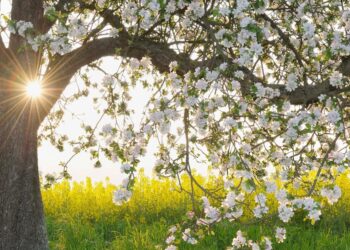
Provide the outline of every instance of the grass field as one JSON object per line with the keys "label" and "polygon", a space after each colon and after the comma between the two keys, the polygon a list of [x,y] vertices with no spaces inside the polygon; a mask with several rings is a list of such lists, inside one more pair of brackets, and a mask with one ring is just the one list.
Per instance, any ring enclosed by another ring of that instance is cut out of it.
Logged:
{"label": "grass field", "polygon": [[[174,191],[175,185],[172,180],[155,180],[142,177],[136,184],[134,194],[130,201],[121,206],[114,205],[112,201],[112,193],[115,187],[107,182],[94,184],[88,179],[83,183],[71,183],[64,181],[42,191],[45,207],[50,245],[51,249],[69,249],[73,250],[104,249],[164,249],[164,241],[170,226],[179,223],[191,206],[188,195]],[[344,176],[338,181],[343,191],[343,195],[340,201],[333,207],[324,207],[322,219],[313,226],[309,221],[303,221],[301,217],[295,216],[292,221],[285,226],[287,233],[287,240],[281,244],[273,244],[274,249],[336,249],[343,250],[350,249],[350,180]],[[211,234],[194,246],[183,243],[179,244],[179,249],[196,249],[200,250],[223,249],[230,245],[238,229],[247,232],[250,239],[254,239],[273,230],[275,225],[280,222],[275,219],[271,219],[264,223],[256,224],[248,222],[244,224],[238,224],[223,222],[212,228]],[[208,180],[208,185],[215,185]],[[184,179],[184,186],[188,185]],[[201,181],[206,182],[202,177]]]}

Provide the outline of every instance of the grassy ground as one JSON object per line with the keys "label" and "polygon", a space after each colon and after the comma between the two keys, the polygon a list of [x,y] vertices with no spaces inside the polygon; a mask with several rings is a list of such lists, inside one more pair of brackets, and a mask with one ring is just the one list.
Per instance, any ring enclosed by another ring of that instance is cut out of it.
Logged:
{"label": "grassy ground", "polygon": [[[111,196],[114,186],[110,184],[101,184],[94,185],[88,180],[84,183],[69,184],[68,182],[63,182],[43,191],[43,196],[47,218],[47,224],[51,249],[91,250],[112,249],[126,250],[131,249],[162,249],[168,228],[172,225],[181,221],[181,217],[190,209],[190,202],[187,195],[173,191],[174,183],[168,180],[164,181],[151,180],[143,177],[141,181],[137,183],[133,198],[127,203],[122,206],[115,206],[112,202]],[[274,249],[322,249],[343,250],[350,249],[350,193],[348,189],[349,183],[342,184],[343,192],[346,192],[340,202],[333,208],[326,208],[321,220],[313,226],[308,222],[303,222],[301,218],[296,217],[292,222],[285,226],[287,230],[287,240],[281,244],[274,244]],[[271,220],[263,224],[241,225],[223,222],[213,228],[212,234],[194,246],[181,243],[179,249],[213,250],[226,249],[230,244],[238,229],[247,232],[250,239],[258,239],[259,235],[265,234],[275,229],[275,223],[280,223],[276,220]]]}
{"label": "grassy ground", "polygon": [[[131,249],[156,249],[156,246],[164,241],[168,227],[166,221],[158,221],[146,225],[138,224],[129,224],[123,221],[117,222],[113,224],[108,221],[100,221],[93,223],[81,222],[77,221],[73,223],[58,222],[49,218],[48,224],[50,243],[51,249],[69,249],[73,250],[102,249],[118,249],[122,250]],[[284,243],[275,245],[274,249],[303,249],[307,250],[312,249],[336,249],[343,250],[350,249],[350,236],[349,225],[337,225],[333,227],[331,224],[322,224],[322,226],[291,225],[286,227],[288,234],[288,238]],[[197,245],[193,246],[185,244],[180,245],[180,249],[196,249],[201,250],[205,249],[209,250],[224,249],[229,246],[238,227],[227,223],[222,223],[214,229],[215,234],[207,237]],[[267,227],[260,227],[256,226],[246,227],[239,227],[246,231],[251,236],[256,236],[259,232],[268,230]]]}

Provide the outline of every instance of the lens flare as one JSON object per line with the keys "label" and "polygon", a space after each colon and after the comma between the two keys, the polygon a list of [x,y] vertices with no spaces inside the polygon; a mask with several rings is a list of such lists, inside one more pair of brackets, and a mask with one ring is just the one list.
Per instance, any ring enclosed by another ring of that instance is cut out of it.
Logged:
{"label": "lens flare", "polygon": [[36,80],[28,83],[26,89],[27,95],[31,97],[32,98],[36,98],[40,96],[42,92],[42,89],[40,81]]}

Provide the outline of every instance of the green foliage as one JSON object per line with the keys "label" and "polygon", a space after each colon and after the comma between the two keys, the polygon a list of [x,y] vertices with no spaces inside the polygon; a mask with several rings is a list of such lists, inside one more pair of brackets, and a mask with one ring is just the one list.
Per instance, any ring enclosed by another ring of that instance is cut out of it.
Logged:
{"label": "green foliage", "polygon": [[[45,207],[51,249],[83,250],[90,249],[118,249],[122,250],[143,249],[163,249],[168,229],[172,225],[180,223],[182,218],[192,207],[189,194],[177,192],[178,188],[174,180],[167,179],[159,180],[148,178],[141,174],[135,185],[133,195],[130,201],[120,206],[113,205],[112,194],[115,188],[108,180],[104,183],[93,184],[89,178],[83,183],[64,181],[42,190]],[[291,222],[285,226],[287,233],[287,240],[282,244],[274,244],[274,249],[350,249],[350,181],[345,174],[339,178],[337,184],[342,188],[343,196],[335,206],[329,206],[324,203],[322,220],[314,225],[303,221],[303,216],[296,215]],[[180,244],[179,249],[217,250],[224,249],[230,245],[237,230],[240,229],[248,234],[250,239],[257,239],[268,232],[272,234],[278,222],[275,217],[260,223],[252,223],[248,216],[240,223],[223,222],[213,226],[210,235],[201,240],[198,245],[193,246],[185,243]],[[217,185],[211,177],[207,180],[202,177],[196,177],[200,183],[209,188]],[[185,189],[190,185],[188,178],[182,177],[182,184]],[[198,202],[201,195],[200,190],[196,189]]]}

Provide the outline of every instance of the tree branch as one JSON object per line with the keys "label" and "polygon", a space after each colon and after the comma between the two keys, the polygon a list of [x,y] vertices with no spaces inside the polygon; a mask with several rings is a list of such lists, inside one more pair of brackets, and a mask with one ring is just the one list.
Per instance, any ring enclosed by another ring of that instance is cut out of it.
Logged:
{"label": "tree branch", "polygon": [[[20,20],[29,22],[33,23],[34,29],[40,30],[44,20],[43,13],[43,0],[25,0],[27,1],[19,0],[12,0],[11,20],[21,21]],[[13,51],[17,51],[20,47],[24,40],[23,38],[16,34],[11,34],[10,39],[10,43],[9,48]]]}
{"label": "tree branch", "polygon": [[[49,69],[44,78],[47,84],[47,88],[49,104],[40,121],[42,120],[60,96],[72,77],[80,68],[93,62],[105,56],[115,55],[140,59],[145,56],[150,57],[154,66],[161,72],[168,72],[170,62],[177,61],[179,65],[177,74],[183,75],[199,66],[204,66],[210,64],[211,68],[215,68],[223,62],[233,63],[231,59],[227,57],[223,58],[222,57],[214,58],[204,62],[194,61],[187,56],[178,54],[173,50],[169,48],[167,44],[153,41],[149,38],[131,37],[127,32],[119,16],[114,14],[114,10],[104,9],[99,14],[113,27],[121,30],[118,38],[103,38],[87,42],[77,49],[63,56],[56,56],[54,62],[49,65]],[[300,105],[313,103],[318,101],[318,97],[322,94],[329,95],[335,95],[349,90],[348,88],[340,89],[336,89],[330,85],[328,80],[317,85],[312,85],[300,86],[292,92],[287,92],[284,85],[270,85],[266,83],[247,68],[238,66],[237,69],[243,71],[245,75],[242,85],[242,95],[249,95],[251,87],[257,82],[261,82],[264,86],[279,90],[281,94],[280,98],[286,99],[295,105]],[[298,61],[302,65],[303,60],[291,43],[289,39],[268,16],[262,17],[271,23],[272,27],[276,29],[286,46],[293,51]],[[344,75],[350,75],[350,61],[345,58],[342,63],[339,69]],[[94,8],[93,4],[89,4],[79,1],[81,8],[88,9]],[[57,6],[61,8],[68,2],[65,0],[60,0]]]}
{"label": "tree branch", "polygon": [[[248,68],[244,67],[238,67],[238,70],[240,70],[244,73],[245,77],[241,82],[241,90],[243,95],[247,95],[251,94],[251,87],[256,83],[262,83],[266,87],[274,89],[278,89],[280,92],[280,96],[275,99],[284,99],[289,101],[293,105],[302,105],[315,103],[319,101],[319,96],[322,95],[333,96],[350,91],[350,85],[342,88],[336,88],[330,84],[329,78],[326,80],[315,85],[310,85],[298,86],[294,91],[290,92],[287,91],[285,85],[279,84],[268,84],[264,82],[264,80],[254,75]],[[350,57],[348,58],[343,58],[341,63],[338,69],[342,74],[346,76],[350,76]]]}
{"label": "tree branch", "polygon": [[103,57],[117,55],[117,56],[140,59],[146,56],[150,57],[153,64],[160,72],[169,72],[169,64],[173,61],[177,61],[179,65],[178,73],[182,75],[195,68],[190,59],[184,55],[180,55],[171,49],[166,44],[154,42],[149,39],[137,39],[130,44],[130,37],[124,34],[116,38],[103,38],[88,42],[81,47],[63,56],[57,56],[54,62],[50,64],[48,70],[44,77],[44,90],[46,99],[48,103],[40,112],[39,125],[60,96],[72,77],[80,68],[89,64]]}
{"label": "tree branch", "polygon": [[[207,62],[200,62],[191,60],[188,56],[178,54],[167,46],[167,44],[155,42],[146,38],[142,39],[140,38],[131,43],[129,35],[124,34],[116,38],[103,38],[88,42],[81,47],[63,56],[57,57],[54,63],[51,64],[47,73],[44,78],[44,82],[46,82],[46,88],[48,103],[44,112],[40,112],[41,114],[40,122],[43,120],[68,84],[71,78],[80,68],[93,62],[103,57],[115,55],[123,57],[135,58],[140,59],[145,56],[150,57],[153,64],[160,72],[169,72],[169,64],[173,61],[177,61],[179,66],[177,73],[183,75],[199,66],[207,65]],[[279,89],[281,94],[279,98],[289,100],[291,104],[296,105],[310,104],[318,102],[318,98],[321,94],[330,95],[336,95],[350,90],[350,87],[337,89],[330,85],[329,80],[316,85],[300,86],[292,92],[287,92],[284,85],[279,85],[265,84],[265,87],[270,87],[274,89]],[[250,89],[255,83],[259,82],[264,83],[263,80],[253,74],[248,68],[238,66],[238,70],[242,70],[245,75],[242,86],[242,94],[246,95],[250,94]],[[344,60],[339,69],[344,75],[350,75],[350,60]],[[216,60],[211,67],[216,67],[219,63],[228,60]]]}
{"label": "tree branch", "polygon": [[293,53],[298,62],[298,63],[301,67],[305,66],[303,64],[304,57],[303,59],[302,57],[292,43],[289,38],[278,26],[270,17],[265,14],[263,14],[259,16],[263,17],[262,18],[270,23],[272,28],[275,29],[282,40],[286,47],[290,49]]}

